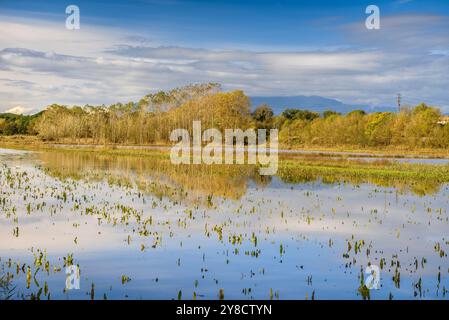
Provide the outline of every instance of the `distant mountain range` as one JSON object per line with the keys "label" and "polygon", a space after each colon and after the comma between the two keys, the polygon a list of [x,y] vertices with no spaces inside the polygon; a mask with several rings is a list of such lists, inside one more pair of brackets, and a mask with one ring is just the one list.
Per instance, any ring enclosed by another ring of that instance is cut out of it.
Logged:
{"label": "distant mountain range", "polygon": [[261,104],[265,103],[272,107],[274,113],[277,115],[281,113],[286,109],[290,108],[299,109],[307,109],[312,111],[321,112],[328,110],[336,111],[344,114],[354,110],[364,110],[367,112],[381,112],[396,111],[396,108],[392,107],[373,107],[358,105],[353,105],[345,104],[337,100],[318,96],[305,96],[299,95],[297,96],[281,96],[259,97],[250,97],[252,103],[253,109]]}
{"label": "distant mountain range", "polygon": [[[375,107],[363,105],[355,105],[342,103],[342,102],[335,99],[327,98],[320,96],[310,96],[298,95],[296,96],[264,96],[266,97],[258,96],[250,97],[253,111],[258,106],[264,103],[272,107],[274,114],[277,115],[281,114],[286,109],[307,109],[311,111],[320,112],[328,110],[332,110],[340,113],[345,114],[354,110],[363,110],[368,113],[377,112],[394,112],[398,109],[394,107],[376,106]],[[27,109],[20,107],[14,107],[4,112],[4,114],[32,114],[31,109]]]}

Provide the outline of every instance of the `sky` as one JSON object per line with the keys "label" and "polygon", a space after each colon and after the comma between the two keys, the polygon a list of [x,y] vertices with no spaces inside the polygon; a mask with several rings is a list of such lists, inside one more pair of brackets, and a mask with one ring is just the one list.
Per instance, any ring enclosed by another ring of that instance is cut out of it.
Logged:
{"label": "sky", "polygon": [[[248,96],[278,96],[315,95],[336,99],[348,104],[375,106],[394,106],[397,93],[401,93],[405,104],[413,105],[423,102],[439,107],[449,113],[449,1],[421,0],[382,0],[360,1],[321,0],[291,1],[148,0],[108,1],[0,0],[0,112],[34,113],[53,103],[68,105],[103,104],[137,101],[148,93],[199,82],[220,82],[225,90],[242,89]],[[365,27],[366,7],[373,4],[380,8],[380,30],[370,30]],[[80,30],[70,30],[65,27],[67,5],[77,5],[80,10]]]}

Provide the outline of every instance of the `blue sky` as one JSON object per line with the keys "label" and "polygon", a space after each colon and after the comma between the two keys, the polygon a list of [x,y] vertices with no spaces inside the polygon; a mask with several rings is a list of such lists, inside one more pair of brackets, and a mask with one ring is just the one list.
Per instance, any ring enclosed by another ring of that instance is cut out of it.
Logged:
{"label": "blue sky", "polygon": [[[449,85],[449,1],[403,0],[379,1],[191,1],[169,0],[111,1],[18,1],[0,0],[0,111],[14,109],[30,112],[42,109],[50,103],[77,104],[107,104],[119,101],[136,100],[150,91],[165,89],[193,82],[214,81],[222,83],[226,90],[242,89],[249,95],[319,95],[340,100],[346,103],[373,105],[393,105],[396,92],[401,92],[407,104],[413,104],[425,101],[449,111],[449,98],[446,92]],[[65,30],[65,7],[70,4],[76,4],[81,10],[81,30]],[[381,9],[381,30],[367,30],[365,26],[365,8],[372,3]]]}
{"label": "blue sky", "polygon": [[60,19],[68,4],[77,4],[81,10],[84,23],[116,27],[139,33],[160,34],[164,36],[163,41],[203,47],[244,48],[262,48],[274,50],[281,48],[300,48],[310,46],[339,46],[345,40],[342,34],[335,32],[335,28],[351,23],[359,23],[363,26],[365,16],[364,9],[371,4],[379,5],[384,15],[407,14],[449,14],[449,2],[443,1],[408,0],[372,1],[310,0],[302,1],[230,0],[226,1],[208,0],[187,0],[93,1],[54,1],[44,0],[38,1],[26,0],[15,1],[1,0],[0,5],[2,12],[9,15],[50,20]]}

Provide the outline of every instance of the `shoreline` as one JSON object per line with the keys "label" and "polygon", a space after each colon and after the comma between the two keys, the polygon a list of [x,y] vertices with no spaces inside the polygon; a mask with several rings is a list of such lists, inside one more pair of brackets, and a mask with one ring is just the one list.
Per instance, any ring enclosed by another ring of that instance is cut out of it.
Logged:
{"label": "shoreline", "polygon": [[[375,148],[377,149],[346,146],[326,147],[311,146],[293,147],[280,145],[278,151],[279,155],[320,156],[366,158],[419,159],[449,159],[449,149],[407,149],[399,147]],[[59,142],[49,142],[43,141],[35,136],[0,136],[0,147],[15,149],[35,150],[44,149],[44,150],[61,149],[67,150],[74,149],[93,150],[111,150],[136,151],[155,151],[166,152],[170,151],[171,145],[165,144],[139,145],[117,144],[103,144],[81,143]]]}

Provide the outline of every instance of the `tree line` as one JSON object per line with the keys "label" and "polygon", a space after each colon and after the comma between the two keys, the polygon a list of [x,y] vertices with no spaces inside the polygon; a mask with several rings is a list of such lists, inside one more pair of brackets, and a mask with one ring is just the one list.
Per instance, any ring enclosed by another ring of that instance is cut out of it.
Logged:
{"label": "tree line", "polygon": [[33,122],[41,116],[42,112],[38,113],[33,115],[20,115],[9,113],[4,113],[0,114],[0,135],[18,135],[33,134],[37,134],[33,129]]}
{"label": "tree line", "polygon": [[412,148],[449,148],[449,124],[442,120],[443,116],[438,108],[428,106],[422,103],[412,108],[406,107],[401,109],[400,113],[388,112],[377,112],[368,114],[361,110],[356,110],[344,115],[329,111],[325,112],[321,115],[308,111],[292,112],[287,110],[275,120],[275,126],[280,128],[279,136],[281,141],[286,145],[293,146],[346,146],[371,147],[402,146]]}
{"label": "tree line", "polygon": [[242,91],[221,92],[218,84],[203,84],[179,88],[166,92],[160,92],[146,96],[137,103],[115,104],[108,107],[104,106],[69,107],[58,105],[50,105],[34,124],[33,128],[43,140],[58,141],[88,142],[96,144],[141,144],[164,143],[169,142],[170,133],[175,129],[182,128],[192,131],[192,124],[194,120],[201,120],[203,128],[245,128],[251,124],[250,107],[250,101]]}
{"label": "tree line", "polygon": [[381,147],[396,146],[427,148],[449,148],[449,123],[440,120],[444,117],[438,108],[428,106],[424,103],[412,108],[403,108],[399,113],[389,112],[366,113],[362,110],[356,110],[344,115],[331,110],[321,113],[298,109],[286,109],[281,115],[274,115],[271,107],[265,104],[257,107],[251,112],[250,100],[242,91],[222,92],[219,84],[213,83],[191,85],[147,95],[137,102],[118,103],[107,106],[76,106],[70,107],[54,104],[38,114],[31,116],[20,116],[8,114],[0,114],[0,134],[6,135],[23,134],[34,134],[46,141],[103,144],[144,144],[169,143],[170,134],[173,129],[182,128],[192,131],[192,122],[199,119],[202,123],[202,129],[215,128],[222,130],[229,128],[261,128],[270,129],[275,128],[279,130],[279,143],[284,147],[327,146]]}

